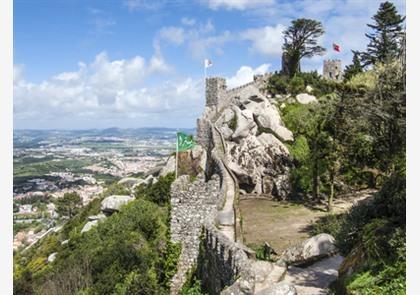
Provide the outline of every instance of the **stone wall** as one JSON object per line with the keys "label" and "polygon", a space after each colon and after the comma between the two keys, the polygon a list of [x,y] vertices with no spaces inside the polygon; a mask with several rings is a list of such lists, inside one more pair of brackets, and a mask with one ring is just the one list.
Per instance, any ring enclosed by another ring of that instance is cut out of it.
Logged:
{"label": "stone wall", "polygon": [[[195,266],[197,267],[196,275],[201,282],[204,289],[212,295],[219,294],[255,294],[257,290],[255,267],[255,253],[239,242],[241,236],[237,218],[239,218],[235,207],[239,193],[238,183],[235,176],[226,163],[227,148],[222,133],[213,124],[224,105],[228,103],[237,96],[256,96],[267,80],[270,74],[262,76],[255,76],[253,82],[230,90],[225,90],[225,79],[213,78],[207,79],[206,91],[207,96],[206,109],[202,118],[197,121],[197,134],[198,142],[203,146],[207,153],[206,174],[209,179],[206,183],[204,174],[194,182],[190,182],[188,176],[183,176],[174,181],[171,188],[171,236],[172,242],[181,243],[182,249],[178,264],[178,271],[171,281],[171,294],[178,294],[187,279],[188,272]],[[265,280],[265,275],[258,280]]]}
{"label": "stone wall", "polygon": [[171,186],[171,219],[170,223],[171,229],[171,241],[175,243],[181,243],[182,249],[178,264],[178,271],[171,281],[171,294],[178,294],[186,280],[187,274],[190,268],[196,264],[197,258],[199,253],[200,235],[204,224],[213,222],[217,215],[217,207],[220,190],[220,177],[216,173],[207,183],[202,176],[193,182],[191,182],[189,176],[185,175],[178,178]]}
{"label": "stone wall", "polygon": [[202,238],[201,249],[197,265],[197,275],[200,279],[203,287],[210,295],[223,294],[254,294],[255,284],[255,275],[252,269],[252,262],[248,257],[255,255],[252,251],[246,248],[242,245],[229,240],[215,227],[211,225],[207,225],[204,230]]}

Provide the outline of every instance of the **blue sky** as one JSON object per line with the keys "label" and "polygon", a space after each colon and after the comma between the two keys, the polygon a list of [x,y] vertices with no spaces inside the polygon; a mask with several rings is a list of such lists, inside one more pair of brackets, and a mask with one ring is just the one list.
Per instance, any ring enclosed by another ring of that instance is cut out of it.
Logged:
{"label": "blue sky", "polygon": [[[50,129],[55,128],[74,129],[118,127],[193,127],[204,108],[203,69],[203,58],[210,58],[214,65],[208,71],[209,75],[226,77],[230,88],[245,83],[256,74],[280,69],[281,59],[282,32],[293,19],[301,17],[317,19],[323,23],[326,32],[319,42],[328,49],[327,55],[302,61],[303,70],[321,70],[323,60],[327,58],[341,58],[346,65],[351,61],[351,49],[365,50],[367,41],[364,33],[368,32],[367,23],[371,23],[371,17],[377,10],[381,1],[371,0],[302,0],[298,1],[268,0],[152,0],[14,0],[14,128]],[[396,5],[400,13],[405,15],[405,1],[391,1]],[[332,42],[340,44],[343,52],[337,53],[331,50]]]}

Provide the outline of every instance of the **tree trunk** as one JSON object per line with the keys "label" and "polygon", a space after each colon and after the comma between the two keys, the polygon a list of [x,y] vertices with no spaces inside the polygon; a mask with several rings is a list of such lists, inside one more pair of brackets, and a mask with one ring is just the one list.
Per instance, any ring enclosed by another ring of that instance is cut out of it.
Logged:
{"label": "tree trunk", "polygon": [[330,194],[328,200],[328,209],[327,207],[328,212],[331,212],[332,210],[332,206],[334,195],[334,171],[332,170],[330,170]]}
{"label": "tree trunk", "polygon": [[313,174],[313,196],[315,200],[320,201],[319,198],[319,186],[318,163],[318,159],[316,158],[314,159]]}

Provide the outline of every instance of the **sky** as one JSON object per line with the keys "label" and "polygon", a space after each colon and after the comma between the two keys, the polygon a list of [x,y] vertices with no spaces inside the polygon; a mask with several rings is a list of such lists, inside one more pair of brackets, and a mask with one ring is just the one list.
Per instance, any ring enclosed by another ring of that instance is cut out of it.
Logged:
{"label": "sky", "polygon": [[[196,121],[204,110],[204,58],[210,59],[214,65],[207,70],[207,75],[225,77],[230,88],[252,81],[253,75],[280,70],[283,39],[283,32],[295,18],[311,18],[322,22],[325,32],[319,41],[327,50],[325,55],[302,60],[302,70],[307,71],[315,70],[322,74],[323,59],[341,59],[344,66],[352,60],[351,50],[366,50],[367,40],[364,34],[370,31],[367,25],[377,10],[381,1],[371,0],[149,0],[14,0],[14,129],[66,129],[162,127],[186,128],[195,127]],[[405,0],[394,0],[400,14],[405,15]],[[332,50],[332,43],[338,43],[342,49],[339,53]]]}

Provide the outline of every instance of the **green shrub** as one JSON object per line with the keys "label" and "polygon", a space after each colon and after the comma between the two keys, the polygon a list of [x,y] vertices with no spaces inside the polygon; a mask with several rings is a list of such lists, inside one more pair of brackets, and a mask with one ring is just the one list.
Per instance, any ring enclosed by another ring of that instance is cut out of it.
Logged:
{"label": "green shrub", "polygon": [[287,94],[288,86],[288,77],[284,75],[278,74],[271,76],[268,82],[268,86],[267,89],[270,93],[275,94]]}
{"label": "green shrub", "polygon": [[305,85],[304,81],[301,77],[297,76],[295,76],[289,81],[288,90],[292,95],[295,95],[305,91]]}
{"label": "green shrub", "polygon": [[143,198],[150,201],[160,205],[165,205],[169,203],[170,197],[170,188],[172,183],[175,179],[175,173],[170,173],[163,177],[159,177],[157,182],[154,184],[146,186],[144,185],[139,185],[136,190],[135,194],[136,198]]}
{"label": "green shrub", "polygon": [[233,117],[229,122],[228,127],[233,131],[235,131],[237,127],[238,119],[236,112],[234,112],[234,116]]}

